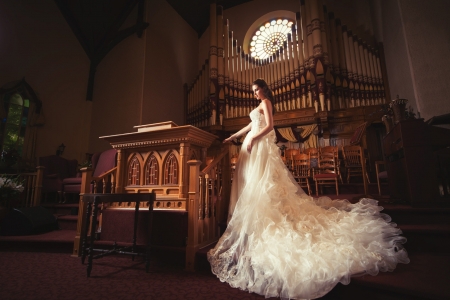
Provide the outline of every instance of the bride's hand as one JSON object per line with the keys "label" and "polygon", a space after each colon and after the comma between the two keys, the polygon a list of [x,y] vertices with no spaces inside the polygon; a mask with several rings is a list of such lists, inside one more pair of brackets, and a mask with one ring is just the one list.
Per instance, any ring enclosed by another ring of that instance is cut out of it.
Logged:
{"label": "bride's hand", "polygon": [[247,145],[247,149],[248,153],[251,153],[252,148],[253,144],[253,138],[250,138]]}
{"label": "bride's hand", "polygon": [[233,139],[235,139],[231,136],[229,137],[224,140],[223,139],[223,143],[233,142],[232,141]]}

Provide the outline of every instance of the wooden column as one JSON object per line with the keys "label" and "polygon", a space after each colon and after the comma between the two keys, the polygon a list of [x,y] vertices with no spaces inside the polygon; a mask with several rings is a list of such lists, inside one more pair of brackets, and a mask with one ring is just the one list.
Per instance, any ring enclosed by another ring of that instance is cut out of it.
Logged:
{"label": "wooden column", "polygon": [[191,160],[187,162],[189,170],[189,185],[188,212],[188,236],[186,250],[186,269],[189,271],[195,271],[195,254],[198,250],[198,244],[199,238],[198,234],[199,232],[197,227],[193,224],[197,224],[200,217],[199,214],[199,199],[199,182],[200,166],[202,162],[197,160]]}
{"label": "wooden column", "polygon": [[82,182],[81,186],[79,204],[78,219],[76,232],[73,249],[72,256],[81,256],[81,245],[80,243],[82,231],[85,225],[83,221],[87,206],[83,199],[83,195],[90,192],[90,183],[92,180],[92,169],[87,167],[80,169],[82,176]]}
{"label": "wooden column", "polygon": [[188,143],[180,143],[180,176],[179,193],[178,197],[181,198],[187,198],[188,196],[188,179],[189,181],[188,175],[189,177],[187,165],[188,155],[190,151],[190,144]]}
{"label": "wooden column", "polygon": [[224,47],[223,28],[224,30],[223,23],[223,10],[221,6],[217,6],[217,56],[218,76],[217,81],[218,79],[217,94],[217,107],[219,120],[219,124],[222,125],[223,123],[223,116],[225,112],[225,102],[224,79]]}
{"label": "wooden column", "polygon": [[217,107],[218,78],[218,71],[217,64],[218,66],[217,28],[216,15],[217,11],[216,3],[210,3],[210,32],[209,65],[209,94],[210,116],[209,125],[216,125]]}

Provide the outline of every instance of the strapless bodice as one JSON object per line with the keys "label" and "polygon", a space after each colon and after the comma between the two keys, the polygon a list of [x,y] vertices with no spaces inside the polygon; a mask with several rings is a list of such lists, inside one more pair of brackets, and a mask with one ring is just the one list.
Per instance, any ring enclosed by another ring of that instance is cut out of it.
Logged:
{"label": "strapless bodice", "polygon": [[257,132],[262,128],[266,126],[266,122],[264,116],[264,114],[260,113],[258,109],[255,109],[251,111],[249,115],[252,121],[252,130],[253,132]]}

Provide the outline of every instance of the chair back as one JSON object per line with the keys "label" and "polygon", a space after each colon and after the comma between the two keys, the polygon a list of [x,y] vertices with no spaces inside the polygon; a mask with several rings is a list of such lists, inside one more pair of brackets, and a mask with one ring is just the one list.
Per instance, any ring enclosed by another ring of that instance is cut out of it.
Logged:
{"label": "chair back", "polygon": [[292,171],[294,167],[293,164],[293,156],[299,154],[300,154],[300,150],[298,149],[293,148],[289,148],[285,150],[285,155],[287,167],[288,166]]}
{"label": "chair back", "polygon": [[342,150],[344,161],[345,167],[356,167],[361,166],[361,153],[362,149],[361,146],[353,146],[349,145],[343,147],[343,152]]}
{"label": "chair back", "polygon": [[337,160],[334,154],[335,153],[330,152],[322,153],[319,155],[318,166],[319,171],[317,172],[320,174],[329,174],[331,173],[336,174],[338,173],[337,168]]}
{"label": "chair back", "polygon": [[303,154],[298,154],[293,156],[294,174],[297,177],[310,177],[310,156],[311,155],[302,153]]}
{"label": "chair back", "polygon": [[333,153],[337,158],[338,156],[339,150],[338,146],[327,146],[320,148],[320,153]]}
{"label": "chair back", "polygon": [[300,150],[298,149],[293,148],[289,148],[285,150],[285,154],[286,158],[291,159],[295,155],[300,154]]}
{"label": "chair back", "polygon": [[44,178],[50,175],[54,175],[55,179],[57,177],[63,179],[69,177],[76,172],[77,163],[76,159],[73,163],[66,159],[56,155],[49,155],[51,156],[39,157],[39,165],[45,167],[43,174]]}
{"label": "chair back", "polygon": [[318,162],[319,152],[318,148],[312,147],[305,149],[304,152],[305,154],[309,154],[310,156],[310,164],[311,168],[317,168],[318,166]]}
{"label": "chair back", "polygon": [[97,154],[97,153],[93,155],[92,159],[92,163],[94,170],[93,177],[97,177],[106,172],[116,167],[117,158],[116,160],[117,153],[117,149],[110,149],[108,150],[107,150]]}
{"label": "chair back", "polygon": [[312,147],[305,149],[302,153],[309,154],[311,158],[317,158],[319,154],[319,149],[314,147]]}

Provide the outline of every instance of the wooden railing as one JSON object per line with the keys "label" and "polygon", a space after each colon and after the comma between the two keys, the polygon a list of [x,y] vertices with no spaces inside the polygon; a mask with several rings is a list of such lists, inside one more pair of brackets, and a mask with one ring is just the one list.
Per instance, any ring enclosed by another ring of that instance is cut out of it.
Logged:
{"label": "wooden railing", "polygon": [[[203,160],[193,160],[187,161],[187,181],[186,185],[188,194],[186,198],[177,198],[179,202],[187,201],[185,208],[175,206],[163,206],[165,210],[176,210],[185,209],[188,213],[188,231],[186,251],[186,269],[193,271],[195,267],[195,254],[201,248],[217,241],[222,233],[220,229],[226,226],[227,213],[231,183],[231,172],[229,152],[229,147],[212,147],[204,150],[213,156],[214,160],[201,170],[204,165]],[[88,205],[83,201],[83,194],[91,192],[91,184],[97,193],[115,193],[121,191],[116,187],[122,184],[124,193],[141,193],[152,192],[155,186],[136,186],[128,187],[120,180],[117,167],[112,169],[97,178],[92,177],[92,169],[82,168],[82,182],[78,218],[77,231],[74,243],[73,256],[79,256],[81,252],[80,235],[85,225],[83,219]],[[121,203],[110,207],[131,207],[129,203]],[[156,195],[164,201],[168,201],[165,192]],[[100,218],[97,230],[101,229],[101,220]],[[165,185],[155,187],[159,189]],[[124,177],[122,181],[128,180]]]}
{"label": "wooden railing", "polygon": [[20,207],[20,208],[37,206],[41,204],[41,193],[42,189],[43,173],[44,167],[39,166],[36,168],[36,172],[21,173],[15,174],[5,174],[5,176],[9,176],[18,177],[23,183],[24,188],[23,192],[19,196],[18,201],[13,204],[16,207]]}
{"label": "wooden railing", "polygon": [[[92,176],[93,169],[88,167],[80,169],[82,176],[81,186],[78,215],[77,230],[74,242],[73,256],[78,256],[81,254],[81,250],[80,237],[82,232],[82,228],[85,226],[83,217],[85,213],[87,208],[87,204],[83,200],[83,195],[87,193],[115,193],[116,181],[115,182],[117,167],[116,167],[102,174],[97,177]],[[100,223],[99,228],[102,228]],[[101,223],[101,216],[100,218],[100,222]]]}
{"label": "wooden railing", "polygon": [[186,250],[186,269],[191,271],[195,269],[195,253],[201,248],[217,241],[221,234],[221,225],[226,226],[227,212],[231,180],[229,148],[225,147],[221,152],[210,164],[200,171],[201,161],[197,160],[191,160],[187,162],[189,167],[189,185],[188,216],[188,238]]}

